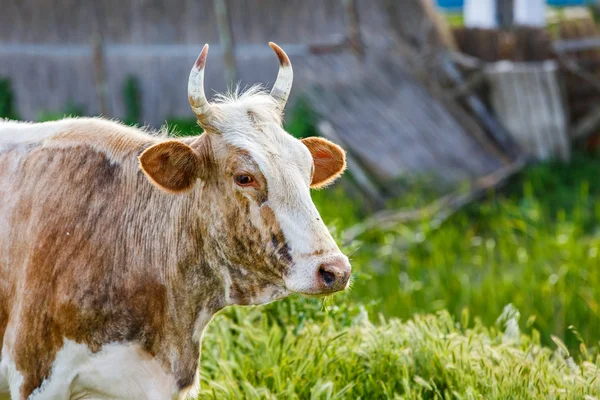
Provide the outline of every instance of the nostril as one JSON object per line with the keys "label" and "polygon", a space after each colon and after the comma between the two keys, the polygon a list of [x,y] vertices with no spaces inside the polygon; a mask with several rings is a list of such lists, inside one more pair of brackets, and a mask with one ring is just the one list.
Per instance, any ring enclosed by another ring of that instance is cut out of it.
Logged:
{"label": "nostril", "polygon": [[319,274],[323,281],[327,286],[331,286],[335,281],[335,274],[332,272],[326,270],[324,266],[320,266],[319,270]]}

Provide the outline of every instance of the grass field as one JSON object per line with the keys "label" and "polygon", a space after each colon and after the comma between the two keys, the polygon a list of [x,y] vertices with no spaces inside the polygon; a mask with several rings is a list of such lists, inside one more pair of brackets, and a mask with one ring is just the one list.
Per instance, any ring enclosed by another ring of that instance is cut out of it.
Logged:
{"label": "grass field", "polygon": [[[570,165],[548,164],[529,168],[512,182],[509,188],[463,210],[434,231],[422,226],[403,226],[390,233],[372,232],[350,248],[356,278],[350,291],[325,302],[296,298],[257,308],[235,308],[218,315],[207,331],[202,358],[202,398],[282,398],[299,399],[362,398],[425,398],[488,399],[531,398],[592,399],[600,397],[598,345],[600,338],[600,253],[600,195],[600,157],[580,155]],[[314,198],[324,217],[338,233],[363,218],[359,205],[336,188],[314,193]]]}

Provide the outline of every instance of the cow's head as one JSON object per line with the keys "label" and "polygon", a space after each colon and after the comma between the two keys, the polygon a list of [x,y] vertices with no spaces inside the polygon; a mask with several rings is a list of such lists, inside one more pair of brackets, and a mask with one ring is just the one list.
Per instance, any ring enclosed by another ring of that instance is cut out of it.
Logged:
{"label": "cow's head", "polygon": [[205,133],[192,142],[166,141],[148,148],[140,157],[142,168],[151,181],[164,190],[177,193],[201,193],[197,196],[203,227],[202,244],[205,254],[213,254],[213,259],[209,260],[223,277],[228,302],[234,304],[255,304],[268,302],[292,293],[319,296],[342,290],[348,286],[351,270],[348,259],[339,249],[319,215],[310,197],[310,188],[323,188],[338,178],[346,168],[344,151],[338,146],[322,138],[295,139],[282,128],[283,110],[292,86],[293,74],[289,58],[281,48],[271,42],[280,62],[278,77],[270,94],[256,88],[239,95],[217,96],[216,102],[208,103],[204,90],[204,74],[208,45],[204,47],[190,74],[188,92],[190,104]]}

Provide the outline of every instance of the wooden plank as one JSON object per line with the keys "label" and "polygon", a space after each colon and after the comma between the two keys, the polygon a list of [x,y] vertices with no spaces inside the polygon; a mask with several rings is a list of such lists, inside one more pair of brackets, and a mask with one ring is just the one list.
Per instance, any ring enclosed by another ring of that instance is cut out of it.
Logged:
{"label": "wooden plank", "polygon": [[541,63],[517,63],[503,62],[489,65],[485,70],[490,84],[492,105],[499,119],[522,149],[527,153],[539,160],[544,160],[556,158],[566,161],[570,158],[570,143],[568,139],[567,118],[567,113],[560,87],[558,64],[552,60]]}
{"label": "wooden plank", "polygon": [[576,52],[581,51],[592,50],[600,48],[600,37],[588,37],[584,38],[565,40],[557,40],[553,42],[553,49],[557,52],[563,53],[568,52]]}
{"label": "wooden plank", "polygon": [[348,26],[348,38],[349,44],[352,50],[356,55],[360,57],[364,57],[364,45],[360,28],[360,20],[356,0],[343,0],[345,15]]}
{"label": "wooden plank", "polygon": [[237,71],[235,58],[233,36],[226,0],[213,0],[217,26],[219,34],[220,42],[223,48],[223,61],[226,85],[234,85],[237,81]]}
{"label": "wooden plank", "polygon": [[97,100],[99,107],[100,114],[106,117],[110,117],[108,106],[108,102],[106,64],[103,38],[99,35],[97,35],[92,38],[92,43],[93,51],[92,49],[93,60],[95,89]]}

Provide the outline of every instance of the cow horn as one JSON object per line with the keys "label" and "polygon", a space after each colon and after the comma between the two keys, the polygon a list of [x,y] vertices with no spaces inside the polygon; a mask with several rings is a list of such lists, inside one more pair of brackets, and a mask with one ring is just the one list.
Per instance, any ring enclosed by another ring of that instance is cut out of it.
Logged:
{"label": "cow horn", "polygon": [[272,42],[269,42],[269,46],[274,50],[279,60],[280,66],[276,81],[270,93],[272,97],[276,99],[280,105],[280,107],[283,111],[287,101],[292,87],[293,79],[293,71],[291,63],[286,53],[276,44]]}
{"label": "cow horn", "polygon": [[206,63],[207,54],[209,49],[209,45],[205,44],[190,73],[188,84],[188,97],[191,107],[201,126],[205,128],[210,125],[210,121],[212,114],[211,104],[207,100],[204,89],[204,74]]}

